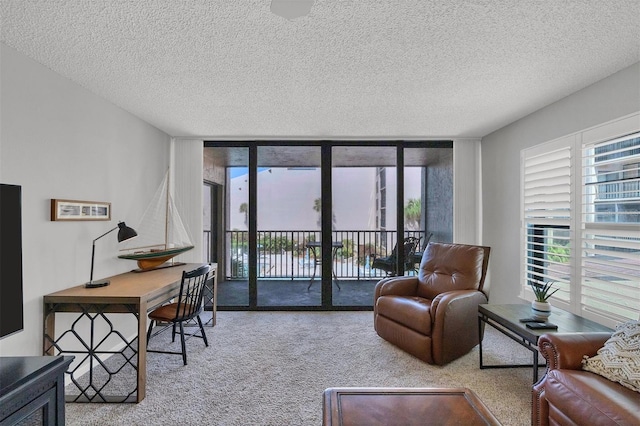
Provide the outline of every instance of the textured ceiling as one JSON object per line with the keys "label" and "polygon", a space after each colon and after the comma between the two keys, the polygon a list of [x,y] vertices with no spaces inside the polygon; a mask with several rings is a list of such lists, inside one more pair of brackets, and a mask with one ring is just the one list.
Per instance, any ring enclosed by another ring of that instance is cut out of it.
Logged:
{"label": "textured ceiling", "polygon": [[317,0],[308,15],[291,21],[270,13],[270,0],[1,0],[2,42],[172,135],[220,138],[246,137],[343,138],[480,137],[566,96],[640,60],[640,0]]}

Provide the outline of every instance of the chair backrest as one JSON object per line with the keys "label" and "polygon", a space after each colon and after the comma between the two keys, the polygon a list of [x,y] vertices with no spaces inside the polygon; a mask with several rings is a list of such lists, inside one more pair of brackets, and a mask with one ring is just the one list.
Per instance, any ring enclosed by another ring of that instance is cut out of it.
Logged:
{"label": "chair backrest", "polygon": [[[413,254],[417,249],[421,238],[413,237],[406,237],[403,241],[403,251],[405,259],[411,254]],[[397,254],[397,249],[398,245],[397,242],[391,253],[390,258],[396,258]]]}
{"label": "chair backrest", "polygon": [[477,290],[482,291],[487,271],[490,251],[489,247],[472,245],[437,243],[432,242],[427,245],[421,261],[418,276],[418,295],[428,299],[432,299],[439,294],[447,291],[460,290]]}
{"label": "chair backrest", "polygon": [[179,296],[176,305],[176,312],[175,321],[182,321],[192,319],[201,312],[203,303],[204,290],[206,283],[210,279],[211,265],[204,265],[194,270],[193,271],[183,271]]}

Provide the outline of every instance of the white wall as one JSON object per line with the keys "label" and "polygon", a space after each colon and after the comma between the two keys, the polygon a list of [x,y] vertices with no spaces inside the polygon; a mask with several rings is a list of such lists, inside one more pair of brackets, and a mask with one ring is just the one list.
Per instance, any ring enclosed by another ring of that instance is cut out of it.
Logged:
{"label": "white wall", "polygon": [[172,140],[171,145],[171,164],[173,188],[170,189],[181,219],[187,231],[190,235],[194,248],[175,258],[176,261],[195,263],[204,262],[203,255],[203,194],[202,189],[204,176],[203,157],[203,140],[185,140]]}
{"label": "white wall", "polygon": [[480,139],[455,139],[453,144],[454,160],[454,203],[453,242],[464,244],[482,244],[481,225],[482,214],[481,213],[482,201]]}
{"label": "white wall", "polygon": [[484,137],[481,142],[482,158],[483,214],[483,243],[492,247],[490,264],[491,282],[490,303],[517,303],[519,291],[520,216],[520,150],[624,116],[640,110],[640,63],[636,63],[592,85]]}
{"label": "white wall", "polygon": [[[92,240],[113,227],[121,220],[134,224],[139,220],[169,165],[169,136],[139,119],[0,43],[1,126],[0,133],[0,182],[22,185],[23,203],[23,256],[25,330],[0,341],[0,355],[41,355],[43,327],[42,300],[43,295],[86,282],[89,278]],[[112,218],[111,222],[51,222],[49,208],[50,198],[111,202]],[[109,276],[135,268],[135,262],[116,258],[118,248],[115,232],[97,241],[94,278]]]}

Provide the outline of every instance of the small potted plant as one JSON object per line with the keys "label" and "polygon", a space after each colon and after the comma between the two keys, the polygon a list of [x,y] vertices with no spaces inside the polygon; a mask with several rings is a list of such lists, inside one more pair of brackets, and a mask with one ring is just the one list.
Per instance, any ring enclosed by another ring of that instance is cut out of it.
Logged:
{"label": "small potted plant", "polygon": [[551,315],[551,307],[548,300],[553,294],[560,289],[552,289],[554,282],[550,281],[543,284],[531,281],[528,282],[531,287],[535,297],[535,299],[532,303],[532,309],[534,317],[545,320]]}

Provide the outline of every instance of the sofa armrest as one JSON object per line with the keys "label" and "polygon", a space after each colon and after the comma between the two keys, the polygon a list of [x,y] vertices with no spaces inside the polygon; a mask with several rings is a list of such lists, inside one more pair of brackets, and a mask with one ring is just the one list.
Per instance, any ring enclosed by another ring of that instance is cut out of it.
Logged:
{"label": "sofa armrest", "polygon": [[403,276],[399,277],[394,277],[386,278],[378,282],[376,285],[374,293],[374,304],[378,297],[388,295],[411,296],[416,294],[418,283],[418,278],[410,276]]}
{"label": "sofa armrest", "polygon": [[[548,371],[556,369],[564,369],[577,370],[581,369],[583,356],[595,356],[598,351],[612,334],[604,332],[594,332],[590,333],[547,333],[540,336],[538,340],[538,348],[547,361]],[[549,422],[549,406],[545,396],[545,388],[547,375],[546,374],[532,387],[532,425],[539,426],[547,426]]]}
{"label": "sofa armrest", "polygon": [[592,333],[547,333],[540,336],[538,342],[538,346],[540,351],[547,361],[549,370],[558,369],[566,369],[579,370],[584,356],[594,356],[597,352],[611,336],[611,333],[601,332],[594,332]]}
{"label": "sofa armrest", "polygon": [[437,365],[442,365],[465,354],[478,344],[480,338],[478,326],[478,305],[487,303],[487,298],[483,292],[476,290],[458,290],[439,294],[431,301],[432,333],[432,349],[434,361]]}

